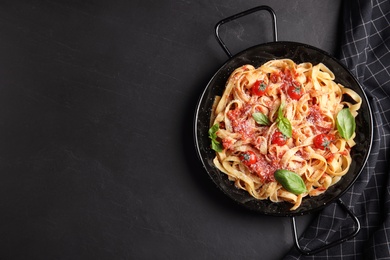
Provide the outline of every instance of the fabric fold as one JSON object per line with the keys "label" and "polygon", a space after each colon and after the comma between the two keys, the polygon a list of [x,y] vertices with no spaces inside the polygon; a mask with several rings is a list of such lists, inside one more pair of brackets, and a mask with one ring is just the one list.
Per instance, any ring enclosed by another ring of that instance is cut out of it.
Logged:
{"label": "fabric fold", "polygon": [[[367,96],[373,113],[374,121],[374,135],[372,149],[367,163],[360,176],[351,188],[340,198],[354,213],[358,218],[361,224],[361,230],[357,236],[352,239],[312,256],[301,255],[294,247],[284,259],[390,259],[390,171],[389,167],[390,153],[390,35],[390,1],[345,0],[343,4],[343,35],[339,60],[346,65],[362,85]],[[300,239],[300,245],[304,250],[313,249],[339,238],[351,231],[351,221],[346,214],[337,204],[333,203],[324,209],[311,223]]]}

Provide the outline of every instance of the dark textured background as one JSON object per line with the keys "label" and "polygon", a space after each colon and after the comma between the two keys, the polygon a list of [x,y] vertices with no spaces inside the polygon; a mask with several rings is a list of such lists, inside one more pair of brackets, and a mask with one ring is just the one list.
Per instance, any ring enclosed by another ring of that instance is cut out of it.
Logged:
{"label": "dark textured background", "polygon": [[[270,5],[278,16],[279,40],[303,42],[336,54],[338,50],[338,32],[340,5],[334,1],[254,1],[242,0],[217,1],[143,0],[139,1],[1,1],[0,7],[0,259],[251,259],[280,259],[293,245],[289,218],[266,217],[245,210],[228,200],[208,178],[196,156],[192,133],[192,124],[196,101],[214,72],[228,59],[214,38],[214,25],[223,18],[258,5]],[[273,40],[269,28],[271,24],[267,13],[259,13],[233,23],[221,32],[234,53],[253,45]],[[310,216],[297,218],[303,230]]]}

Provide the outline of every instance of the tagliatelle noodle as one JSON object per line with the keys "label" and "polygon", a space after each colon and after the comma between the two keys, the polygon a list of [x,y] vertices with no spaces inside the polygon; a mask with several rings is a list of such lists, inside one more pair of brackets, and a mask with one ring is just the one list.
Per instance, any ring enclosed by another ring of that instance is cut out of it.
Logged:
{"label": "tagliatelle noodle", "polygon": [[[235,69],[229,78],[222,96],[216,98],[211,117],[210,126],[218,124],[220,129],[215,133],[223,145],[223,150],[215,154],[214,165],[233,182],[237,188],[245,190],[253,197],[260,200],[269,199],[273,202],[287,201],[292,204],[291,210],[297,209],[301,204],[303,198],[307,196],[317,196],[325,192],[328,188],[336,183],[347,173],[352,161],[350,154],[351,149],[355,144],[353,140],[355,133],[349,140],[345,140],[337,131],[336,120],[337,114],[345,107],[349,108],[352,115],[356,117],[362,101],[360,96],[351,89],[336,83],[334,73],[321,63],[314,65],[309,62],[298,64],[289,59],[270,60],[256,69],[251,65],[245,65]],[[273,173],[279,169],[291,170],[302,177],[308,192],[297,195],[288,191],[274,179]],[[292,136],[282,145],[275,144],[272,140],[273,134],[278,131],[278,110],[283,103],[282,113],[284,117],[288,119],[292,127]],[[332,135],[336,138],[324,149],[315,147],[313,139],[320,134]],[[256,163],[247,166],[240,158],[241,154],[251,150],[256,156]],[[262,125],[256,122],[253,117],[253,113],[261,113],[269,119],[270,125]],[[254,94],[253,89],[256,80],[267,86],[264,95]],[[298,98],[293,98],[287,89],[293,85],[299,87],[302,95]]]}

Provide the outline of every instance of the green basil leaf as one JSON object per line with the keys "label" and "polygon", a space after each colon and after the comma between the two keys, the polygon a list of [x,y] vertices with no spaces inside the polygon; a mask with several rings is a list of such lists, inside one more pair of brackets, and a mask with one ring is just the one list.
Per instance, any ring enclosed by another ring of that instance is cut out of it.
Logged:
{"label": "green basil leaf", "polygon": [[284,105],[285,104],[281,103],[278,109],[278,118],[279,120],[284,117],[283,115],[283,111]]}
{"label": "green basil leaf", "polygon": [[343,108],[337,115],[336,121],[337,129],[341,137],[346,138],[344,139],[349,140],[352,136],[355,131],[356,127],[355,119],[348,108]]}
{"label": "green basil leaf", "polygon": [[276,181],[280,183],[286,190],[297,195],[301,194],[308,191],[307,190],[305,184],[303,180],[297,173],[290,171],[282,169],[278,169],[280,170],[275,171],[274,176]]}
{"label": "green basil leaf", "polygon": [[257,123],[261,125],[270,125],[271,122],[270,121],[267,116],[259,112],[255,112],[257,113],[253,113],[252,116],[253,118],[256,122]]}
{"label": "green basil leaf", "polygon": [[292,136],[292,126],[290,122],[287,118],[283,117],[278,120],[278,125],[277,123],[278,128],[282,134],[286,136],[287,138],[291,138]]}
{"label": "green basil leaf", "polygon": [[209,137],[212,139],[216,139],[217,137],[216,133],[219,129],[219,124],[214,124],[208,131]]}
{"label": "green basil leaf", "polygon": [[223,151],[223,147],[221,143],[217,140],[217,136],[216,133],[219,129],[219,123],[215,124],[209,129],[208,133],[211,140],[211,147],[214,151],[218,152],[222,152]]}
{"label": "green basil leaf", "polygon": [[283,111],[284,105],[283,103],[279,106],[278,110],[277,125],[277,126],[280,132],[288,138],[291,138],[292,136],[292,126],[289,120],[285,117],[284,118]]}
{"label": "green basil leaf", "polygon": [[215,151],[217,152],[221,152],[223,151],[223,147],[221,143],[215,140],[212,140],[211,148]]}

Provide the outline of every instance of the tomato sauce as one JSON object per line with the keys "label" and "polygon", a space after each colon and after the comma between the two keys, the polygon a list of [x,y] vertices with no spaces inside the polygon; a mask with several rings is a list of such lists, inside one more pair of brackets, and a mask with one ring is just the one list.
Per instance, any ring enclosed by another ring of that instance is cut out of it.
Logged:
{"label": "tomato sauce", "polygon": [[275,181],[274,176],[274,172],[281,167],[277,164],[271,161],[271,163],[266,160],[262,154],[261,156],[257,158],[257,162],[256,163],[249,166],[250,170],[259,176],[262,181],[262,182],[266,183]]}
{"label": "tomato sauce", "polygon": [[332,130],[332,128],[330,124],[324,124],[324,120],[321,112],[318,106],[316,105],[310,107],[309,114],[307,118],[307,121],[311,123],[315,126],[316,133],[327,133]]}
{"label": "tomato sauce", "polygon": [[231,145],[232,147],[233,141],[228,139],[223,139],[222,142],[222,146],[223,144],[224,149],[230,149]]}
{"label": "tomato sauce", "polygon": [[316,124],[320,123],[319,122],[322,118],[320,110],[318,106],[314,105],[315,106],[311,106],[309,111],[309,115],[307,119],[310,123]]}
{"label": "tomato sauce", "polygon": [[251,116],[250,111],[251,111],[251,107],[250,105],[246,105],[240,109],[237,108],[233,110],[230,110],[227,114],[227,116],[231,122],[233,128],[233,132],[241,134],[243,140],[244,139],[253,138],[254,136],[254,131],[252,127],[250,125],[248,121],[248,116]]}
{"label": "tomato sauce", "polygon": [[279,77],[280,79],[280,74],[275,72],[274,72],[272,73],[271,73],[270,77],[270,81],[275,84],[276,82],[277,84]]}

